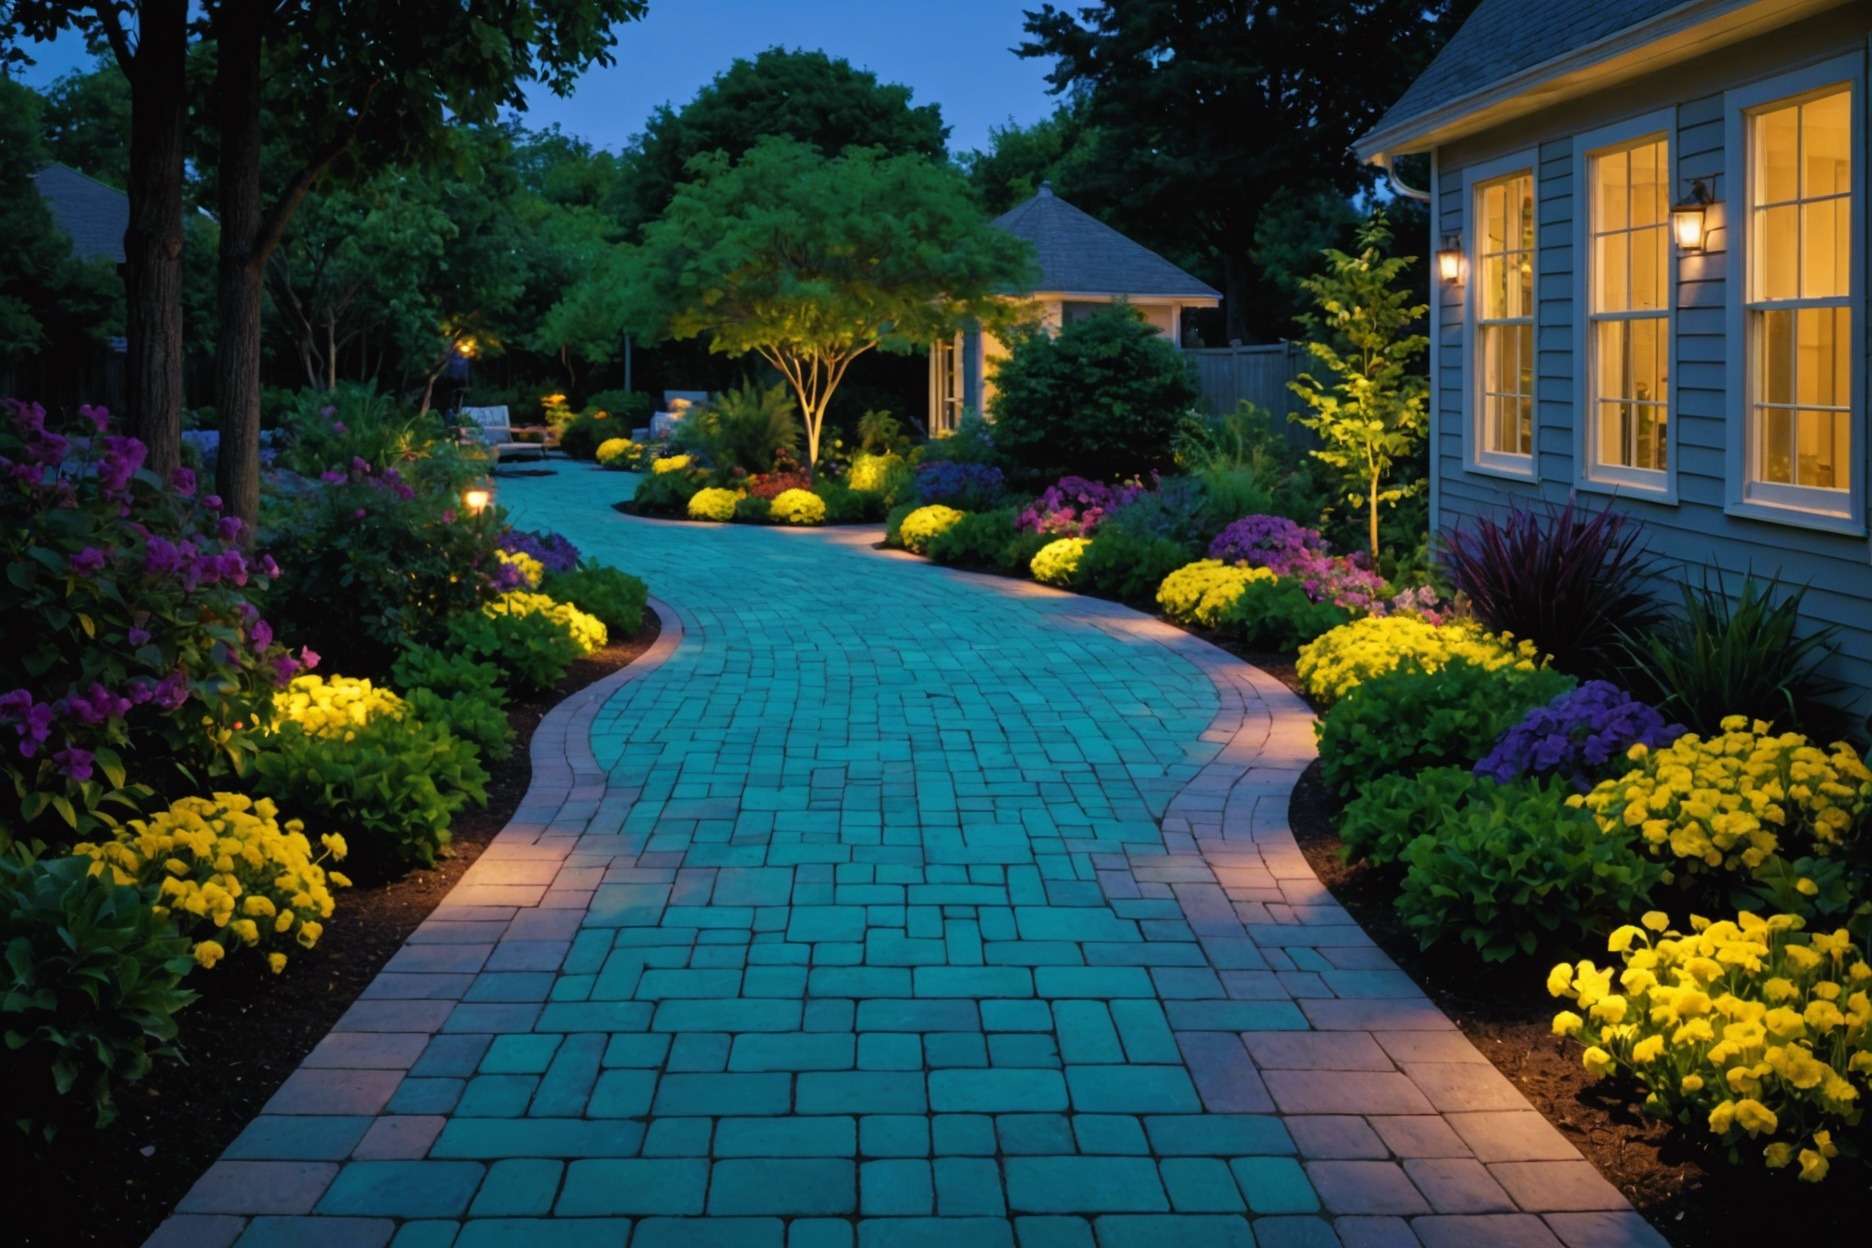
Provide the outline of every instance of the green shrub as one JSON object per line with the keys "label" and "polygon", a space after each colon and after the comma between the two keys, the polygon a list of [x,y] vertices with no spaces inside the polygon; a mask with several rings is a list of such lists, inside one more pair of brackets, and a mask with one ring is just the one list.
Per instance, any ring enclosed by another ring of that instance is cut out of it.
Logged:
{"label": "green shrub", "polygon": [[0,1001],[0,1028],[7,1052],[7,1117],[31,1135],[50,1138],[81,1109],[101,1128],[115,1118],[114,1089],[144,1077],[154,1056],[168,1054],[177,1031],[174,1015],[196,998],[179,984],[192,966],[189,942],[152,910],[153,897],[140,888],[114,884],[108,874],[91,875],[92,859],[77,856],[28,862],[9,854],[0,858],[0,938],[8,968],[7,989]]}
{"label": "green shrub", "polygon": [[559,435],[559,448],[570,457],[583,460],[595,460],[600,445],[609,440],[627,438],[632,429],[629,422],[598,410],[589,410],[571,418],[561,429]]}
{"label": "green shrub", "polygon": [[513,731],[505,709],[506,696],[464,693],[444,694],[424,686],[405,691],[404,696],[410,713],[423,722],[444,727],[454,736],[473,745],[485,762],[505,760],[512,753]]}
{"label": "green shrub", "polygon": [[641,628],[647,601],[647,587],[643,579],[586,558],[571,572],[548,573],[542,588],[550,597],[570,604],[602,621],[614,640],[631,637]]}
{"label": "green shrub", "polygon": [[1039,552],[1055,540],[1055,535],[1022,531],[1003,547],[994,561],[994,565],[999,571],[1019,575],[1030,574],[1032,561]]}
{"label": "green shrub", "polygon": [[603,411],[622,426],[622,433],[628,434],[631,428],[648,425],[657,405],[657,397],[648,392],[619,389],[606,389],[587,395],[584,411],[588,412]]}
{"label": "green shrub", "polygon": [[417,645],[404,649],[391,667],[391,682],[399,689],[429,688],[444,696],[465,693],[473,695],[503,695],[502,671],[498,667],[465,654]]}
{"label": "green shrub", "polygon": [[545,615],[534,613],[505,613],[492,616],[476,612],[458,614],[447,622],[448,643],[475,657],[494,663],[504,671],[509,687],[528,692],[545,692],[554,688],[564,677],[572,662],[582,656],[582,649],[568,630]]}
{"label": "green shrub", "polygon": [[733,518],[735,522],[764,524],[772,522],[771,511],[771,500],[750,495],[737,500],[734,510]]}
{"label": "green shrub", "polygon": [[872,409],[862,413],[857,422],[856,430],[864,455],[892,455],[906,448],[908,441],[902,422],[888,410]]}
{"label": "green shrub", "polygon": [[706,404],[692,408],[677,426],[673,440],[679,448],[700,453],[714,469],[726,470],[737,467],[751,474],[773,471],[777,458],[791,460],[797,456],[800,438],[796,405],[783,384],[765,388],[751,381],[721,393]]}
{"label": "green shrub", "polygon": [[895,548],[902,548],[901,527],[904,520],[911,514],[917,510],[919,505],[913,502],[905,502],[894,507],[887,513],[885,525],[885,546]]}
{"label": "green shrub", "polygon": [[1186,626],[1215,627],[1228,607],[1255,581],[1273,582],[1275,574],[1264,568],[1225,564],[1215,559],[1201,559],[1176,569],[1160,583],[1155,596],[1156,604],[1169,619]]}
{"label": "green shrub", "polygon": [[1399,916],[1424,949],[1453,937],[1474,948],[1489,963],[1534,954],[1544,946],[1581,948],[1630,915],[1643,911],[1666,870],[1637,849],[1631,835],[1602,833],[1588,812],[1565,804],[1572,791],[1563,780],[1485,786],[1401,852],[1407,868],[1396,904]]}
{"label": "green shrub", "polygon": [[378,715],[342,737],[312,735],[296,722],[283,723],[270,737],[254,764],[253,788],[274,800],[283,812],[314,827],[344,828],[350,852],[346,863],[360,875],[381,877],[397,866],[432,865],[449,840],[453,815],[468,801],[485,806],[487,777],[473,744],[450,733],[446,727],[407,716]]}
{"label": "green shrub", "polygon": [[1274,489],[1255,469],[1213,467],[1194,474],[1194,479],[1200,484],[1203,498],[1200,510],[1202,528],[1212,536],[1233,522],[1246,516],[1272,513],[1274,506]]}
{"label": "green shrub", "polygon": [[1169,539],[1135,535],[1113,527],[1100,529],[1082,555],[1078,566],[1077,587],[1083,592],[1098,594],[1137,604],[1151,604],[1163,579],[1192,560],[1189,548]]}
{"label": "green shrub", "polygon": [[1476,775],[1466,767],[1432,767],[1414,773],[1380,776],[1364,784],[1340,814],[1338,828],[1344,858],[1349,861],[1363,860],[1380,867],[1397,863],[1403,852],[1418,836],[1432,833],[1475,792],[1496,782]]}
{"label": "green shrub", "polygon": [[1489,752],[1499,737],[1533,709],[1574,687],[1574,679],[1551,669],[1487,668],[1457,659],[1432,672],[1409,664],[1361,683],[1326,711],[1317,729],[1323,780],[1342,796],[1375,777],[1447,765],[1471,765]]}
{"label": "green shrub", "polygon": [[930,504],[913,509],[899,520],[896,536],[907,550],[920,554],[924,553],[928,545],[936,536],[962,519],[965,512],[940,504]]}
{"label": "green shrub", "polygon": [[702,474],[684,470],[664,473],[650,473],[641,477],[631,500],[631,509],[638,514],[661,516],[684,516],[689,499],[701,488]]}
{"label": "green shrub", "polygon": [[1016,523],[1018,512],[1015,508],[1001,508],[991,511],[968,514],[930,541],[924,553],[933,561],[948,565],[985,567],[998,566],[1002,553],[1017,536]]}
{"label": "green shrub", "polygon": [[1299,583],[1283,577],[1275,582],[1252,582],[1223,612],[1217,627],[1251,649],[1280,652],[1293,651],[1324,633],[1352,620],[1352,612],[1331,602],[1314,602]]}
{"label": "green shrub", "polygon": [[863,453],[854,458],[846,483],[851,489],[880,495],[887,509],[912,499],[914,488],[914,475],[909,465],[900,455]]}
{"label": "green shrub", "polygon": [[419,414],[392,395],[379,392],[373,382],[341,382],[333,390],[303,390],[293,393],[276,415],[279,427],[286,436],[278,460],[279,466],[312,478],[329,469],[347,470],[358,457],[376,469],[403,466],[404,461],[422,457],[440,438],[444,430],[438,416]]}
{"label": "green shrub", "polygon": [[1172,439],[1198,394],[1190,361],[1128,306],[1113,306],[1049,332],[1041,328],[1014,336],[995,374],[993,445],[1037,479],[1076,473],[1098,480],[1115,480],[1172,467]]}
{"label": "green shrub", "polygon": [[875,492],[856,490],[843,483],[828,478],[817,481],[812,490],[825,505],[825,522],[835,524],[859,523],[881,519],[885,513],[884,495]]}
{"label": "green shrub", "polygon": [[828,515],[828,506],[820,496],[807,490],[795,488],[784,491],[771,500],[770,515],[776,522],[798,526],[815,526],[825,523]]}
{"label": "green shrub", "polygon": [[1040,583],[1064,588],[1073,586],[1077,578],[1079,563],[1092,539],[1080,537],[1056,538],[1036,552],[1030,563],[1030,574]]}

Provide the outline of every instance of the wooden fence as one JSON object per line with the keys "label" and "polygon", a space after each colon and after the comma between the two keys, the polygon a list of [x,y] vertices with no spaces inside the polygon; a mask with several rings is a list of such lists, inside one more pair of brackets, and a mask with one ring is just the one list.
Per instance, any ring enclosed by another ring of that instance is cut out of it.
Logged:
{"label": "wooden fence", "polygon": [[1186,350],[1197,368],[1202,407],[1217,415],[1231,410],[1244,399],[1273,414],[1275,427],[1284,431],[1291,445],[1303,450],[1316,444],[1314,436],[1302,426],[1284,420],[1287,414],[1297,409],[1300,403],[1287,384],[1307,367],[1305,347],[1292,341],[1272,344]]}

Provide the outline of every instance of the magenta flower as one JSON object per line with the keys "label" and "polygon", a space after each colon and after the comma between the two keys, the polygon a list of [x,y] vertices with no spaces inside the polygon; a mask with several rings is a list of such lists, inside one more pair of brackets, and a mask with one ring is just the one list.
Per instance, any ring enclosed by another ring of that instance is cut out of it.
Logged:
{"label": "magenta flower", "polygon": [[98,468],[98,478],[106,493],[120,493],[127,489],[131,480],[147,458],[147,449],[141,441],[132,437],[107,436],[102,439],[104,454]]}
{"label": "magenta flower", "polygon": [[107,563],[107,557],[104,552],[94,547],[87,546],[69,558],[70,569],[77,575],[87,577],[103,570]]}
{"label": "magenta flower", "polygon": [[345,474],[336,470],[326,470],[320,474],[319,480],[327,484],[343,484],[346,480]]}
{"label": "magenta flower", "polygon": [[321,656],[309,647],[303,645],[300,652],[300,658],[303,665],[307,670],[315,669],[321,661]]}
{"label": "magenta flower", "polygon": [[160,710],[171,711],[177,709],[187,701],[189,690],[185,674],[179,669],[162,678],[152,692],[151,700]]}
{"label": "magenta flower", "polygon": [[274,633],[269,623],[262,618],[254,622],[249,631],[250,642],[255,649],[262,651],[270,647],[274,639]]}
{"label": "magenta flower", "polygon": [[181,549],[164,537],[152,535],[147,539],[144,568],[146,573],[158,576],[171,574],[181,569],[183,558]]}
{"label": "magenta flower", "polygon": [[78,414],[92,423],[98,433],[102,433],[107,430],[109,422],[108,409],[102,406],[81,404],[78,409]]}
{"label": "magenta flower", "polygon": [[260,555],[259,564],[261,573],[270,579],[277,579],[282,571],[270,553]]}
{"label": "magenta flower", "polygon": [[185,497],[192,497],[196,491],[198,484],[196,475],[193,470],[185,466],[180,466],[172,471],[170,478],[171,487],[178,493]]}
{"label": "magenta flower", "polygon": [[213,511],[220,511],[223,506],[223,501],[219,495],[210,494],[203,497],[202,502],[207,509]]}
{"label": "magenta flower", "polygon": [[217,537],[224,542],[231,542],[238,539],[244,527],[244,523],[239,516],[223,516],[217,524]]}
{"label": "magenta flower", "polygon": [[54,708],[47,704],[34,702],[30,691],[20,688],[0,696],[0,721],[13,723],[19,742],[19,753],[27,758],[35,757],[39,747],[47,738],[56,714]]}

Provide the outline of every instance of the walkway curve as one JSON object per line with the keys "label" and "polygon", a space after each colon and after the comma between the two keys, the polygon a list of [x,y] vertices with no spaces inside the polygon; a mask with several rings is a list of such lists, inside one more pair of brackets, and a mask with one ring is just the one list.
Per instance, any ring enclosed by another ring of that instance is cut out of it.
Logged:
{"label": "walkway curve", "polygon": [[1286,822],[1289,793],[1314,754],[1311,712],[1275,679],[1195,637],[1119,605],[870,549],[876,532],[731,528],[641,522],[609,510],[633,478],[565,464],[555,477],[502,482],[501,500],[519,526],[557,528],[593,556],[647,576],[664,632],[639,661],[555,706],[533,737],[534,783],[507,828],[151,1240],[151,1244],[710,1245],[816,1248],[981,1241],[983,1246],[1562,1244],[1578,1248],[1663,1242],[1338,907],[1302,859]]}

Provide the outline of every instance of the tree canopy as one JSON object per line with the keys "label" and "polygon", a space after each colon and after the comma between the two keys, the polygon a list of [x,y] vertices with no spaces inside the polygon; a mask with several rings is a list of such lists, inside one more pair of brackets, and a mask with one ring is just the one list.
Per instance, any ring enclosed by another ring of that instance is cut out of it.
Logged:
{"label": "tree canopy", "polygon": [[945,160],[948,131],[935,104],[913,105],[908,86],[880,82],[874,74],[824,52],[775,48],[735,61],[679,110],[662,105],[652,114],[629,157],[629,174],[619,209],[623,224],[633,233],[663,214],[698,156],[716,151],[736,160],[764,137],[787,137],[832,157],[850,146],[875,147],[888,154],[918,154],[934,160]]}
{"label": "tree canopy", "polygon": [[908,351],[955,332],[968,317],[999,323],[1009,311],[994,293],[1020,284],[1030,265],[1025,243],[986,225],[960,174],[945,162],[857,147],[829,160],[809,144],[769,137],[737,162],[720,153],[698,157],[664,215],[645,230],[643,243],[629,254],[632,323],[644,336],[683,339],[707,334],[711,351],[733,355],[757,353],[781,373],[799,401],[811,462],[816,461],[826,407],[854,359],[875,348]]}

